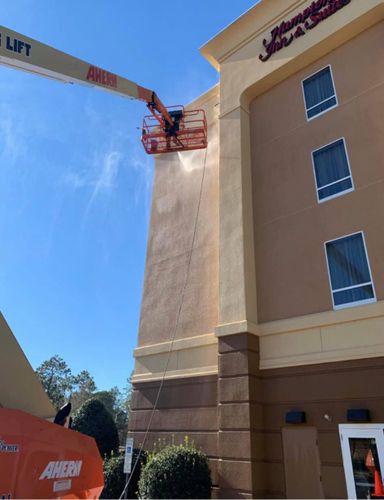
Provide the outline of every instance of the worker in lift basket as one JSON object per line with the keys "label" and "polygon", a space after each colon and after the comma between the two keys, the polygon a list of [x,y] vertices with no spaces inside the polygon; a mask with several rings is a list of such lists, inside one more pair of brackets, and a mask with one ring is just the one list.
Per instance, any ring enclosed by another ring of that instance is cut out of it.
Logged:
{"label": "worker in lift basket", "polygon": [[178,115],[171,112],[171,115],[173,120],[173,124],[171,126],[167,121],[165,124],[164,131],[166,134],[166,142],[167,150],[171,150],[171,145],[170,143],[172,137],[176,145],[180,142],[178,141],[177,136],[178,131],[179,133],[180,125],[180,120],[182,115]]}

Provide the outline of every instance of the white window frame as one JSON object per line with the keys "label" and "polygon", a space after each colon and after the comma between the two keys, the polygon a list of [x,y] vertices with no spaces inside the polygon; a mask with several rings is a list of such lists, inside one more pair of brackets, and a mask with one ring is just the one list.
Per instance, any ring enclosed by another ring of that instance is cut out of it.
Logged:
{"label": "white window frame", "polygon": [[339,434],[341,445],[344,472],[346,480],[348,499],[356,499],[356,490],[349,443],[349,438],[375,438],[382,472],[384,468],[384,424],[339,424]]}
{"label": "white window frame", "polygon": [[[303,97],[304,107],[305,109],[306,119],[308,122],[316,118],[333,109],[338,106],[338,100],[336,92],[333,74],[332,69],[330,64],[321,68],[308,76],[305,77],[301,82]],[[333,87],[334,92],[333,96],[331,96],[325,100],[317,103],[317,104],[307,109],[304,88],[304,82],[322,71],[327,68],[329,68]],[[317,106],[329,100],[334,97],[336,102],[333,106],[332,106],[323,111],[322,111],[311,117],[308,117],[308,111]]]}
{"label": "white window frame", "polygon": [[[345,140],[344,136],[337,139],[312,151],[311,154],[312,163],[314,179],[315,184],[318,203],[322,203],[332,199],[343,195],[351,192],[355,190],[353,179],[351,172],[350,162]],[[327,147],[341,140],[343,140],[344,150],[346,154],[348,168],[349,172],[349,176],[339,179],[320,188],[317,185],[316,173],[315,164],[314,154],[322,149]],[[348,179],[352,179],[351,180],[352,187],[339,192],[321,199],[320,200],[319,194],[319,190],[324,189],[324,188]]]}
{"label": "white window frame", "polygon": [[[327,266],[329,284],[331,292],[332,302],[334,310],[337,310],[352,307],[357,307],[363,305],[374,303],[377,301],[374,283],[372,278],[372,274],[365,240],[364,231],[358,231],[353,233],[352,233],[338,237],[328,241],[324,242],[324,248]],[[327,249],[326,245],[335,241],[356,235],[357,234],[361,234],[365,252],[365,256],[367,260],[367,263],[370,276],[370,281],[363,283],[342,288],[333,290],[332,286],[330,268],[328,258]],[[373,298],[346,303],[338,305],[335,305],[334,297],[334,293],[355,288],[361,287],[367,285],[371,285],[373,292]]]}

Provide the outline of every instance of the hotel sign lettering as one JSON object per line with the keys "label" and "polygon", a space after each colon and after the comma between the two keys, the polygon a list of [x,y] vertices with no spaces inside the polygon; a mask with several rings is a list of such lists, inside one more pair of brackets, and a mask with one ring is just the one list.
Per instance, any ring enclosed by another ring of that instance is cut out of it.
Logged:
{"label": "hotel sign lettering", "polygon": [[271,38],[270,40],[263,39],[263,44],[265,49],[265,53],[259,55],[259,59],[264,62],[268,60],[274,53],[291,44],[293,40],[305,35],[307,31],[314,28],[325,19],[329,17],[349,3],[352,0],[315,0],[301,12],[296,15],[289,20],[283,21],[270,32]]}

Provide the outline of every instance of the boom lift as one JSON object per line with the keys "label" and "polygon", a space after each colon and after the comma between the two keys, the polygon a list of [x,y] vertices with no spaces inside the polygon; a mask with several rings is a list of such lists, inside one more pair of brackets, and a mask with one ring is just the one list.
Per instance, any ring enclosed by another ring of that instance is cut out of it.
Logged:
{"label": "boom lift", "polygon": [[[0,407],[0,498],[98,498],[103,487],[102,462],[94,440],[86,436],[18,409],[4,408]],[[187,110],[182,106],[165,107],[154,91],[144,88],[129,80],[50,47],[0,25],[0,64],[40,75],[67,83],[78,83],[97,87],[122,96],[144,101],[151,114],[144,117],[141,140],[146,152],[152,154],[200,149],[207,148],[207,125],[204,110]]]}
{"label": "boom lift", "polygon": [[125,78],[93,65],[4,27],[0,26],[0,64],[48,77],[67,83],[77,83],[94,86],[122,96],[144,101],[151,114],[143,118],[141,141],[147,154],[156,154],[190,150],[203,149],[207,147],[207,124],[204,110],[187,110],[182,106],[165,107],[154,91],[147,89]]}

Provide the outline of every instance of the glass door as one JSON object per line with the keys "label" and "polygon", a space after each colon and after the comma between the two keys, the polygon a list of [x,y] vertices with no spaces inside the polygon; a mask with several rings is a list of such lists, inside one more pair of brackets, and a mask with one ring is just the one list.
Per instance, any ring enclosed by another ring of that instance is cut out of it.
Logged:
{"label": "glass door", "polygon": [[384,487],[383,483],[384,461],[384,424],[341,424],[339,427],[344,470],[348,494],[348,498],[359,499],[384,499]]}

